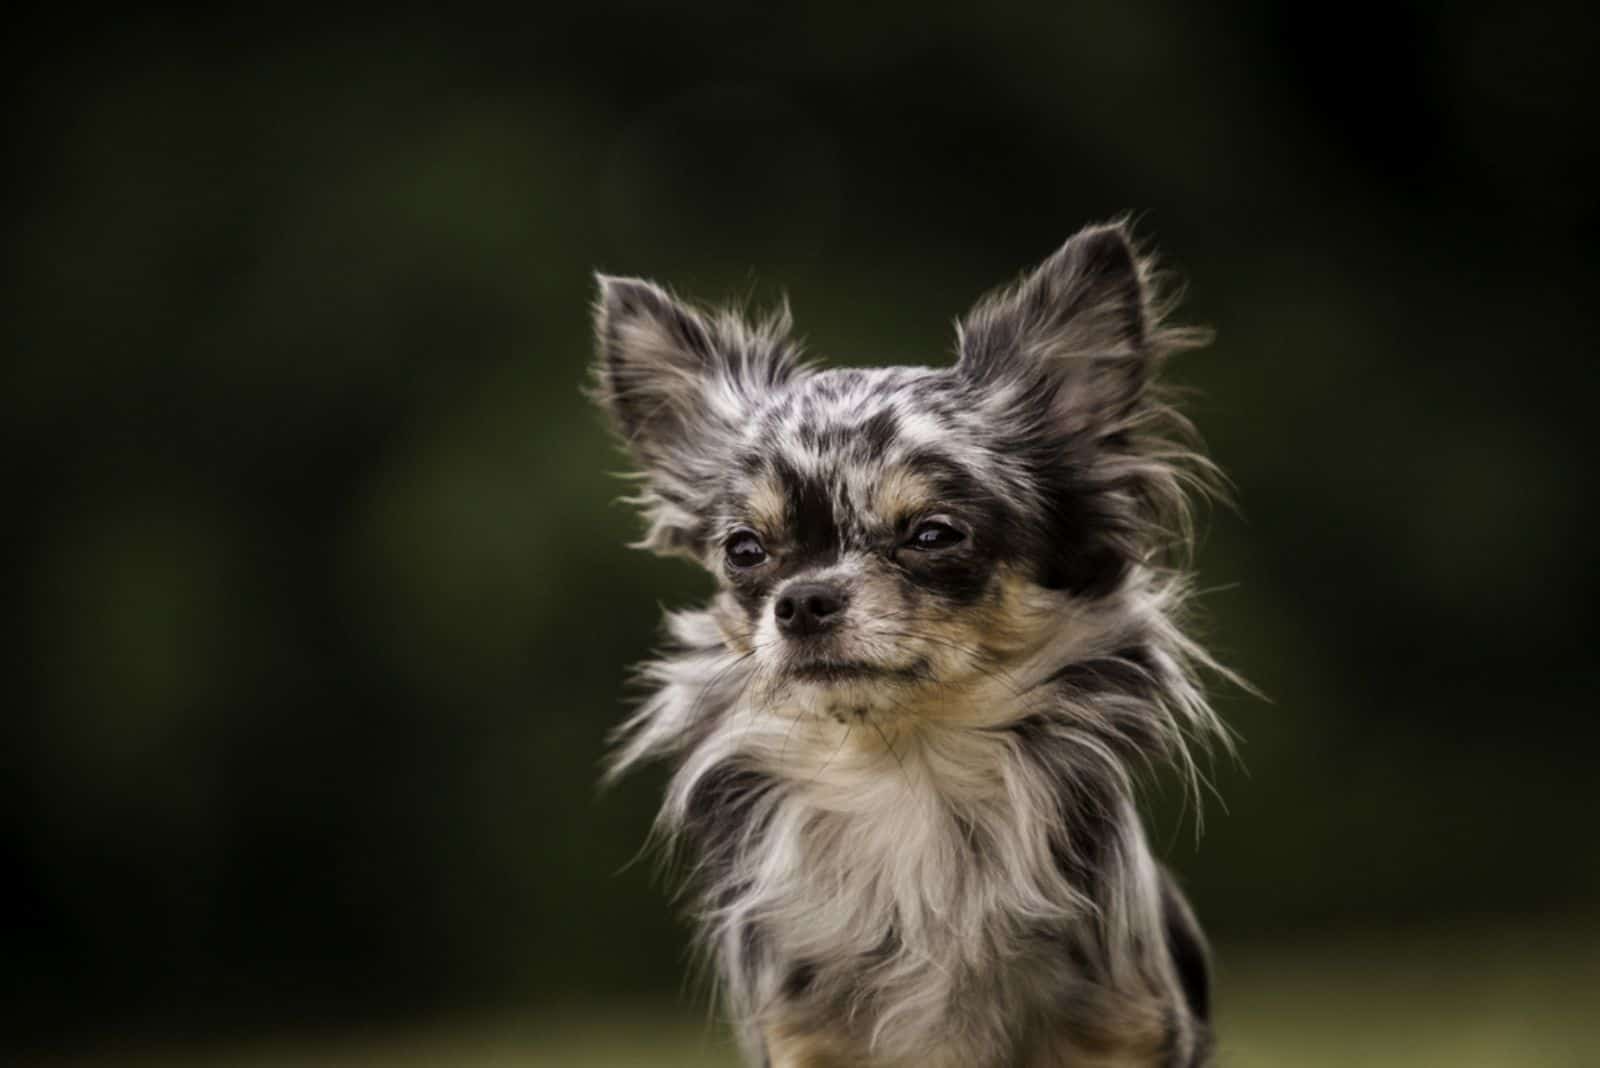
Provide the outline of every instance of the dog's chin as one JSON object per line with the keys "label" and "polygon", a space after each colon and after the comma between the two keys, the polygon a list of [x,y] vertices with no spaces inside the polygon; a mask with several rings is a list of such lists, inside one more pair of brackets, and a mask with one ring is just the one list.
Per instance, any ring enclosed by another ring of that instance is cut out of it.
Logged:
{"label": "dog's chin", "polygon": [[813,690],[845,690],[858,691],[875,688],[897,688],[931,682],[932,678],[926,661],[914,660],[901,664],[885,664],[845,657],[819,656],[793,660],[782,667],[781,676],[792,685]]}

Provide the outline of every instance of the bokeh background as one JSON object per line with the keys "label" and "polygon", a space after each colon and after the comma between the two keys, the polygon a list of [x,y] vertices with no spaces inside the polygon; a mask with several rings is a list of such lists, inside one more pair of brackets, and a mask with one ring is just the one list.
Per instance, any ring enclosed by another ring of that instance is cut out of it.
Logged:
{"label": "bokeh background", "polygon": [[53,1063],[731,1064],[729,1046],[683,979],[685,933],[638,853],[660,776],[595,793],[604,732],[624,711],[624,670],[652,645],[660,605],[694,601],[709,584],[689,567],[622,548],[637,532],[601,422],[582,399],[592,269],[651,276],[704,299],[790,297],[813,352],[846,363],[948,361],[953,317],[1085,223],[1128,210],[1189,280],[1188,318],[1217,327],[1218,343],[1175,367],[1241,508],[1213,512],[1201,561],[1211,643],[1272,700],[1221,692],[1243,758],[1216,765],[1203,835],[1159,792],[1150,815],[1219,946],[1224,1048],[1233,1064],[1588,1064],[1600,1058],[1596,806],[1595,291],[1600,279],[1592,21],[1581,10],[1499,3],[1197,5],[1122,1],[1081,5],[573,5],[515,16],[331,19],[41,15],[7,35],[9,182],[1,423],[8,483],[3,585],[11,618],[0,722],[0,1056]]}

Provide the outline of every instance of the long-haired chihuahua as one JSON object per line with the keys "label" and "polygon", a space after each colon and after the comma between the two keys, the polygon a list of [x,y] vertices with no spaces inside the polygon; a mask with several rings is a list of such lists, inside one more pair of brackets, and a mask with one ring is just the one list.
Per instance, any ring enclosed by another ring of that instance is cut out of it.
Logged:
{"label": "long-haired chihuahua", "polygon": [[1151,850],[1135,801],[1141,769],[1166,761],[1195,785],[1197,751],[1228,740],[1196,677],[1215,664],[1184,630],[1191,501],[1215,476],[1158,377],[1168,356],[1203,343],[1205,334],[1166,323],[1171,291],[1121,223],[1086,228],[1016,284],[986,297],[958,323],[955,364],[940,368],[817,369],[802,362],[786,309],[762,320],[693,308],[648,281],[600,276],[594,391],[636,464],[646,549],[693,558],[714,574],[718,590],[706,608],[668,614],[669,650],[642,670],[650,695],[616,733],[610,774],[659,757],[675,767],[656,829],[680,858],[695,917],[748,1061],[773,1068],[1012,1068],[1203,1065],[1210,1051],[1208,950],[1188,904]]}

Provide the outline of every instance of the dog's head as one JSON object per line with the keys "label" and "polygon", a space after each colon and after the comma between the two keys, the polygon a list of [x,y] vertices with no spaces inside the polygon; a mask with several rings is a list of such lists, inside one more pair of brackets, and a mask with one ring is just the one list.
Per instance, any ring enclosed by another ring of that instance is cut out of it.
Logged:
{"label": "dog's head", "polygon": [[1079,621],[1108,617],[1182,533],[1188,453],[1172,443],[1182,425],[1153,386],[1162,358],[1197,337],[1162,325],[1151,269],[1119,225],[1083,230],[1019,283],[980,302],[958,325],[958,359],[952,367],[815,370],[800,364],[786,311],[762,322],[696,311],[649,282],[602,277],[596,311],[599,355],[595,391],[639,466],[647,548],[700,560],[720,584],[711,611],[727,649],[755,660],[765,693],[836,715],[903,708],[934,716],[957,694],[1007,674]]}

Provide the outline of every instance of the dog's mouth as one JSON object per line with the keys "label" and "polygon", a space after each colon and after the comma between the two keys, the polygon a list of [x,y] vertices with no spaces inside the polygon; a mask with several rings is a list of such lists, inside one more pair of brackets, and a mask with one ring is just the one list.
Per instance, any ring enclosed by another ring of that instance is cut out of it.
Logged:
{"label": "dog's mouth", "polygon": [[855,660],[812,659],[789,664],[786,671],[789,675],[800,680],[824,684],[871,680],[889,680],[905,682],[927,682],[930,676],[927,663],[919,660],[907,665],[885,665]]}

